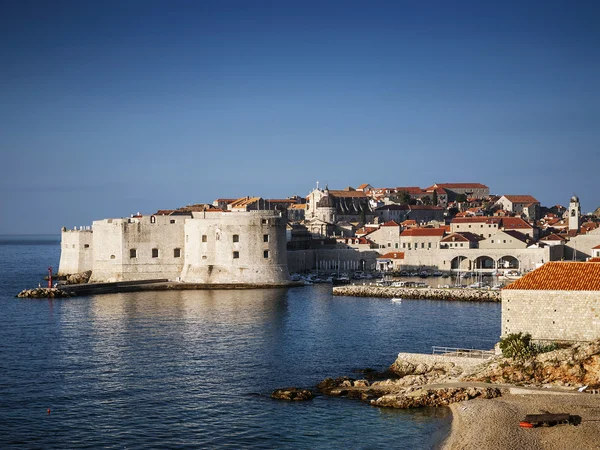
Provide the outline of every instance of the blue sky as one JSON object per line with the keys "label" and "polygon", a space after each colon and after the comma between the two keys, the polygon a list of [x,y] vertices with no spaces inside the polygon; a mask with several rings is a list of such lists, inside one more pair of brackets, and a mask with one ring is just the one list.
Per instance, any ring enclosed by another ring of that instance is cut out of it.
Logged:
{"label": "blue sky", "polygon": [[1,212],[0,233],[56,233],[61,226],[90,225],[93,220],[207,202],[219,197],[307,195],[318,180],[336,189],[368,182],[375,186],[428,186],[436,182],[482,182],[498,194],[532,194],[545,205],[566,204],[573,193],[579,194],[584,212],[600,206],[599,174],[600,110],[600,2],[504,1],[285,2],[235,1],[4,1],[0,3],[0,145],[4,170],[0,183]]}

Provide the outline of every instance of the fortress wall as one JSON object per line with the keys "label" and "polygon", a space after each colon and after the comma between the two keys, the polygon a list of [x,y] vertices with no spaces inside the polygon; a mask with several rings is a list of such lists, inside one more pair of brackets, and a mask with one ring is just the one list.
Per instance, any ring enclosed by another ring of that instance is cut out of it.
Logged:
{"label": "fortress wall", "polygon": [[[535,269],[538,263],[550,261],[559,250],[552,250],[551,246],[537,249],[429,249],[407,250],[404,253],[404,259],[401,266],[408,269],[413,268],[415,269],[423,267],[430,268],[437,268],[443,271],[450,271],[452,259],[459,256],[464,256],[472,261],[481,256],[488,256],[496,260],[506,256],[512,256],[517,258],[520,262],[520,266],[521,270],[528,270]],[[470,268],[465,263],[460,267],[464,270],[474,270],[477,268],[472,264]]]}
{"label": "fortress wall", "polygon": [[[122,281],[165,278],[172,279],[179,277],[183,266],[184,254],[184,244],[183,233],[185,216],[144,216],[139,218],[123,219],[108,219],[94,222],[94,248],[96,248],[92,278],[91,282]],[[158,255],[153,257],[153,249],[158,249]],[[179,249],[179,256],[175,256],[175,249]],[[135,250],[135,257],[130,254],[130,250]]]}
{"label": "fortress wall", "polygon": [[93,234],[91,230],[66,230],[64,227],[61,233],[61,253],[58,274],[61,275],[73,274],[90,270],[92,270],[93,260]]}
{"label": "fortress wall", "polygon": [[521,332],[531,334],[533,339],[550,340],[561,340],[590,341],[600,338],[600,291],[546,291],[524,290],[502,290],[502,336]]}
{"label": "fortress wall", "polygon": [[337,271],[338,261],[340,268],[340,272],[367,270],[367,271],[374,270],[376,266],[376,258],[380,256],[377,250],[369,250],[345,249],[307,250],[303,250],[287,251],[288,266],[291,273],[298,273],[315,270],[319,264],[319,271]]}
{"label": "fortress wall", "polygon": [[[286,246],[285,219],[278,214],[271,211],[252,211],[252,212],[212,213],[208,212],[194,213],[192,218],[185,222],[185,263],[181,277],[183,282],[204,283],[280,284],[289,281]],[[233,242],[236,235],[238,242]]]}

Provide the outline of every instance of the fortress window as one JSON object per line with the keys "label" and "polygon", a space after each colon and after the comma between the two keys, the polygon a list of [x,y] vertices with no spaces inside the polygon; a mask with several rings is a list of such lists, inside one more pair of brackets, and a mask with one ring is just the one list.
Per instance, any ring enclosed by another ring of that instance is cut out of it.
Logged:
{"label": "fortress window", "polygon": [[110,259],[113,260],[115,259],[115,255],[110,255]]}
{"label": "fortress window", "polygon": [[135,249],[130,249],[130,258],[136,258],[137,256],[137,250]]}
{"label": "fortress window", "polygon": [[158,258],[159,254],[159,249],[157,248],[153,248],[152,251],[152,258]]}
{"label": "fortress window", "polygon": [[170,222],[171,224],[175,224],[177,222],[173,219],[171,219]]}
{"label": "fortress window", "polygon": [[270,235],[267,234],[263,235],[263,242],[269,242],[269,236]]}
{"label": "fortress window", "polygon": [[84,248],[87,248],[85,249],[89,248],[89,244],[84,244]]}
{"label": "fortress window", "polygon": [[239,242],[239,235],[235,234],[233,236],[233,240],[234,244],[235,242]]}
{"label": "fortress window", "polygon": [[181,255],[181,249],[179,248],[175,248],[174,251],[174,256],[175,258],[179,258]]}
{"label": "fortress window", "polygon": [[152,224],[156,223],[156,218],[155,216],[151,216],[150,221]]}
{"label": "fortress window", "polygon": [[233,254],[233,258],[235,259],[239,259],[239,253],[238,251],[234,251]]}
{"label": "fortress window", "polygon": [[266,259],[270,258],[269,257],[269,250],[264,250],[263,253],[263,257]]}
{"label": "fortress window", "polygon": [[207,242],[207,235],[202,235],[202,242],[205,243]]}

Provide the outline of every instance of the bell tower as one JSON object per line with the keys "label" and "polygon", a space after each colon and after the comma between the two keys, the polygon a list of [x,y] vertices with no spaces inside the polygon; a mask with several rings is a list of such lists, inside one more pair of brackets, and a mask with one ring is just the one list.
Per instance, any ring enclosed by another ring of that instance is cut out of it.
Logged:
{"label": "bell tower", "polygon": [[581,223],[581,209],[579,199],[575,194],[570,200],[569,209],[569,230],[575,230],[579,231]]}

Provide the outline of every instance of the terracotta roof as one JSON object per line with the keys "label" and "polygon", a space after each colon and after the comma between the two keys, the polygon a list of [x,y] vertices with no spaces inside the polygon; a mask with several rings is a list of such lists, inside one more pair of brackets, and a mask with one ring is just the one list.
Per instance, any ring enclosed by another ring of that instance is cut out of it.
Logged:
{"label": "terracotta roof", "polygon": [[506,229],[532,229],[533,227],[528,223],[519,217],[503,217],[502,220],[502,226]]}
{"label": "terracotta roof", "polygon": [[391,253],[387,253],[376,259],[404,259],[404,252],[389,252]]}
{"label": "terracotta roof", "polygon": [[423,195],[428,193],[419,187],[413,187],[415,186],[412,187],[396,187],[395,189],[397,193],[404,192],[406,192],[411,195]]}
{"label": "terracotta roof", "polygon": [[389,220],[391,221],[386,222],[380,226],[384,227],[398,227],[401,225],[399,224],[393,220]]}
{"label": "terracotta roof", "polygon": [[441,228],[414,228],[405,230],[400,234],[405,237],[409,236],[418,237],[425,237],[429,236],[434,237],[442,237],[445,233],[445,229]]}
{"label": "terracotta roof", "polygon": [[456,218],[452,219],[451,223],[456,223],[460,224],[465,223],[476,223],[495,224],[499,224],[503,219],[498,217],[482,216],[477,217],[466,217]]}
{"label": "terracotta roof", "polygon": [[231,203],[237,200],[238,199],[222,198],[218,198],[220,199],[216,199],[215,202],[220,202]]}
{"label": "terracotta roof", "polygon": [[247,206],[252,204],[260,200],[260,197],[243,197],[239,199],[238,199],[231,203],[230,204],[232,208],[237,208]]}
{"label": "terracotta roof", "polygon": [[363,189],[369,186],[369,184],[367,183],[365,184],[363,184],[359,185],[357,189]]}
{"label": "terracotta roof", "polygon": [[593,249],[600,249],[600,245],[598,245],[592,248]]}
{"label": "terracotta roof", "polygon": [[554,233],[551,234],[539,240],[543,241],[565,241],[565,238]]}
{"label": "terracotta roof", "polygon": [[591,262],[596,263],[600,262],[600,257],[594,257],[589,259],[588,258],[587,262]]}
{"label": "terracotta roof", "polygon": [[366,194],[364,192],[360,191],[356,191],[336,190],[329,190],[329,194],[335,197],[356,197],[367,198]]}
{"label": "terracotta roof", "polygon": [[504,195],[504,197],[513,203],[538,203],[539,205],[539,201],[532,196],[530,195]]}
{"label": "terracotta roof", "polygon": [[466,189],[471,188],[476,189],[474,188],[481,189],[488,189],[488,186],[484,185],[480,183],[437,183],[435,184],[429,188],[427,188],[427,190],[432,189],[436,187],[443,188],[450,188],[448,189],[457,188],[461,188]]}
{"label": "terracotta roof", "polygon": [[541,267],[527,274],[504,288],[510,290],[542,290],[565,291],[600,291],[600,264],[592,264],[585,262],[548,262]]}
{"label": "terracotta roof", "polygon": [[470,232],[456,232],[458,233],[453,233],[443,238],[440,242],[477,242],[483,240],[484,238],[480,236]]}
{"label": "terracotta roof", "polygon": [[153,215],[162,215],[167,216],[172,214],[176,210],[159,210]]}

